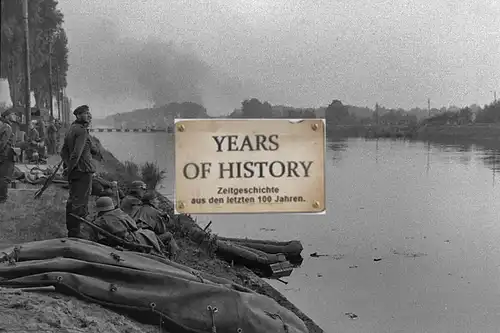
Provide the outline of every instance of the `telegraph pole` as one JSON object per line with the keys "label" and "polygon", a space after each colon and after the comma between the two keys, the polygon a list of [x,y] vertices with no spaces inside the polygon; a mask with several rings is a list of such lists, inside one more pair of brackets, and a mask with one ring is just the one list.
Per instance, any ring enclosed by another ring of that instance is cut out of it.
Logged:
{"label": "telegraph pole", "polygon": [[431,113],[430,102],[430,98],[428,98],[428,116],[430,119]]}
{"label": "telegraph pole", "polygon": [[49,36],[49,84],[49,97],[50,113],[51,119],[54,119],[53,104],[53,91],[52,72],[52,36],[53,35]]}
{"label": "telegraph pole", "polygon": [[29,41],[28,8],[28,0],[22,0],[23,13],[24,33],[25,69],[25,123],[27,128],[31,120],[31,97],[30,66],[30,54]]}
{"label": "telegraph pole", "polygon": [[61,100],[60,102],[61,97],[60,78],[59,69],[60,68],[56,67],[56,88],[57,94],[56,99],[57,103],[58,115],[58,119],[61,120]]}

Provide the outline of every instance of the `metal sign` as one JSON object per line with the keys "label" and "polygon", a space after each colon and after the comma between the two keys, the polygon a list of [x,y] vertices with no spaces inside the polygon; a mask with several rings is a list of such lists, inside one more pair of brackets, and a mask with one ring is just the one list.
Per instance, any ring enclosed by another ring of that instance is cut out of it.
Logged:
{"label": "metal sign", "polygon": [[243,120],[223,119],[199,119],[192,120],[182,119],[175,122],[176,208],[177,213],[201,214],[220,213],[319,213],[325,210],[324,160],[325,148],[325,125],[322,119],[293,120],[285,119],[247,119]]}

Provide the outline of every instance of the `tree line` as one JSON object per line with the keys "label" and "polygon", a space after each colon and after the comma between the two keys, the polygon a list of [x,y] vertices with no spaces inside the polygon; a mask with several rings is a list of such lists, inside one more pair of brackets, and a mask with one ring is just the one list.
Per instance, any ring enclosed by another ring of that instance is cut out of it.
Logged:
{"label": "tree line", "polygon": [[[54,0],[28,0],[28,22],[29,32],[31,93],[33,93],[36,103],[36,107],[49,109],[51,98],[57,97],[57,101],[63,101],[63,90],[67,85],[68,57],[68,40],[63,26],[64,16],[57,6],[58,2]],[[24,44],[23,8],[21,0],[0,0],[0,11],[1,15],[0,26],[0,78],[8,81],[11,100],[14,106],[24,105],[25,87]],[[49,81],[49,59],[51,59],[52,81],[52,96],[50,96]]]}
{"label": "tree line", "polygon": [[410,110],[406,110],[401,108],[395,109],[386,108],[377,104],[375,108],[361,107],[343,104],[340,100],[333,100],[327,107],[311,108],[296,108],[287,106],[273,105],[266,101],[263,102],[256,98],[252,98],[243,101],[241,108],[235,110],[228,116],[231,118],[325,118],[329,124],[334,125],[384,124],[415,124],[424,121],[428,122],[469,123],[473,122],[480,123],[500,123],[500,102],[494,102],[488,105],[481,107],[475,104],[459,108],[455,106],[428,109],[414,108]]}

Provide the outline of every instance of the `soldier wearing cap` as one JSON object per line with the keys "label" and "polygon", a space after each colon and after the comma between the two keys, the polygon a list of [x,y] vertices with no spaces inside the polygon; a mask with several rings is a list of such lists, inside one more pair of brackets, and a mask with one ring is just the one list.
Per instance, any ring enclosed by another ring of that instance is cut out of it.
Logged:
{"label": "soldier wearing cap", "polygon": [[5,202],[8,197],[8,186],[11,180],[11,177],[14,170],[15,160],[15,151],[12,149],[14,140],[14,133],[12,127],[12,122],[16,121],[16,114],[9,109],[2,114],[2,118],[0,120],[0,204]]}
{"label": "soldier wearing cap", "polygon": [[68,233],[68,237],[81,237],[80,221],[69,214],[72,213],[83,218],[88,215],[88,206],[92,185],[92,175],[96,171],[93,160],[93,156],[98,156],[99,152],[93,144],[88,129],[90,118],[90,111],[88,105],[82,105],[75,109],[73,113],[77,118],[70,126],[65,136],[63,146],[61,150],[61,157],[65,165],[65,174],[67,175],[69,186],[69,196],[66,206],[66,222]]}
{"label": "soldier wearing cap", "polygon": [[129,192],[122,201],[120,208],[126,213],[131,216],[134,216],[137,211],[142,205],[142,198],[146,192],[147,188],[146,184],[143,181],[137,180],[133,181],[130,187]]}

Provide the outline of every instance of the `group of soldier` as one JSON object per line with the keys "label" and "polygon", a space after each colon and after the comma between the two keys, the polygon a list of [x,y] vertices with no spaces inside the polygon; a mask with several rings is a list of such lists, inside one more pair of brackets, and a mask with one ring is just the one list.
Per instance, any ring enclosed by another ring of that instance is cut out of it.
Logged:
{"label": "group of soldier", "polygon": [[[133,181],[129,189],[129,193],[125,196],[119,191],[112,191],[113,184],[96,175],[94,160],[102,160],[102,154],[89,135],[89,127],[92,117],[88,105],[83,105],[76,108],[73,113],[76,118],[66,132],[60,154],[63,162],[64,172],[68,182],[69,194],[66,204],[66,217],[67,237],[85,238],[113,246],[122,244],[116,244],[116,239],[120,239],[128,243],[142,244],[161,254],[167,253],[172,257],[176,256],[178,248],[171,233],[167,231],[170,219],[167,214],[158,209],[156,203],[156,193],[153,188],[148,190],[146,184],[139,180]],[[4,112],[0,126],[0,204],[6,201],[8,192],[8,185],[14,169],[15,153],[13,148],[14,134],[11,124],[17,120],[14,113]],[[98,197],[95,203],[97,215],[91,225],[97,226],[86,233],[82,227],[89,215],[89,201],[92,196]],[[35,128],[36,124],[32,123],[28,132],[25,150],[38,141],[40,132]],[[50,147],[58,140],[49,134]],[[49,153],[55,153],[53,149],[49,149]]]}
{"label": "group of soldier", "polygon": [[[19,122],[19,118],[12,108],[2,113],[0,117],[0,203],[6,202],[7,198],[8,185],[14,170],[15,161],[19,159],[26,159],[29,161],[37,160],[36,163],[45,158],[47,154],[55,154],[57,150],[58,133],[61,126],[57,120],[51,118],[47,125],[42,119],[30,121],[24,138],[20,137],[18,129]],[[20,148],[20,157],[16,152],[15,147]]]}

